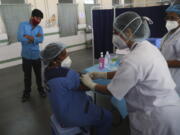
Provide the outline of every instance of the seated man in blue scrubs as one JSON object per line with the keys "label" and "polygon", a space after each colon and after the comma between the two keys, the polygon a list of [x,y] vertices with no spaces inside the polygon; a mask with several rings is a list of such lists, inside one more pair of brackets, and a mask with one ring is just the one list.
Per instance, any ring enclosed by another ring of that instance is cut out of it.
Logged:
{"label": "seated man in blue scrubs", "polygon": [[48,88],[48,95],[52,109],[53,112],[56,118],[63,127],[75,127],[73,126],[84,127],[91,126],[96,128],[97,135],[110,135],[110,131],[112,123],[112,113],[107,110],[94,104],[90,96],[86,95],[85,91],[88,89],[86,88],[81,85],[79,73],[71,69],[70,69],[72,61],[71,60],[67,53],[65,48],[63,44],[59,43],[51,43],[50,45],[49,43],[41,53],[41,57],[44,62],[46,66],[44,74],[45,78],[45,81]]}

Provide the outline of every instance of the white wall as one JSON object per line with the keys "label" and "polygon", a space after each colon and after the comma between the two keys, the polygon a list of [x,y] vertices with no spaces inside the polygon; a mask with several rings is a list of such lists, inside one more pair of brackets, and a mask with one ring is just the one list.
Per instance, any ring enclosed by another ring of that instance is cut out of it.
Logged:
{"label": "white wall", "polygon": [[[75,47],[69,48],[68,51],[73,51],[85,48],[85,35],[84,31],[80,31],[79,30],[78,35],[68,37],[60,38],[58,34],[56,35],[45,36],[45,39],[42,45],[41,43],[40,45],[41,51],[48,43],[53,42],[61,42],[68,46],[67,47],[75,45],[78,45]],[[1,45],[0,48],[0,62],[10,60],[8,59],[12,59],[20,57],[21,48],[21,44],[17,42],[10,45]],[[4,63],[0,63],[0,69],[10,66],[14,65],[21,64],[21,60],[17,60],[17,61],[8,62]]]}
{"label": "white wall", "polygon": [[[42,28],[43,26],[44,32],[45,33],[58,33],[59,29],[57,25],[57,6],[58,0],[26,0],[27,3],[31,4],[32,8],[32,9],[37,8],[41,10],[44,14],[44,18],[41,23]],[[59,34],[57,34],[46,36],[45,37],[43,44],[40,44],[40,48],[43,49],[45,45],[46,45],[51,42],[58,42],[58,41],[62,42],[69,47],[71,46],[71,48],[68,48],[68,51],[73,51],[85,48],[86,36],[85,38],[86,34],[83,30],[79,30],[77,35],[68,37],[59,37]],[[10,45],[7,45],[7,42],[0,42],[0,69],[11,66],[19,64],[21,64],[21,60],[19,59],[15,59],[20,57],[21,48],[21,44],[19,43],[14,43]],[[84,5],[84,0],[76,0],[77,4],[79,4],[78,8],[79,20],[79,28],[85,28],[85,24]],[[5,33],[4,26],[1,20],[0,21],[0,27],[1,31],[0,36],[0,41],[5,40],[7,40],[7,34]],[[55,17],[55,22],[51,23],[51,18],[54,13]],[[11,60],[9,63],[8,60]]]}
{"label": "white wall", "polygon": [[31,4],[32,9],[37,8],[41,10],[44,14],[44,18],[41,23],[42,26],[48,26],[48,19],[50,19],[50,18],[54,13],[56,18],[57,18],[57,8],[58,0],[27,0],[27,3]]}
{"label": "white wall", "polygon": [[142,7],[146,6],[150,6],[159,5],[160,3],[159,4],[155,2],[159,2],[161,0],[132,0],[132,2],[137,3],[142,3],[139,5],[140,4],[135,4],[133,5],[137,7],[144,6]]}
{"label": "white wall", "polygon": [[[57,6],[58,0],[26,0],[26,3],[31,4],[32,8],[32,9],[37,8],[41,10],[44,14],[44,18],[41,23],[42,26],[44,30],[44,33],[58,33],[59,29],[57,23],[58,18],[57,11]],[[0,21],[0,69],[3,68],[14,65],[20,64],[22,60],[17,60],[15,59],[20,57],[21,47],[20,43],[14,43],[10,45],[7,45],[7,35],[5,32],[4,26],[1,20]],[[41,49],[46,45],[51,42],[58,41],[62,42],[68,46],[68,47],[72,46],[67,50],[72,51],[79,49],[85,48],[86,46],[81,44],[86,43],[86,33],[82,30],[78,32],[78,35],[69,37],[59,37],[59,34],[49,35],[51,36],[45,36],[45,40],[44,40],[43,44],[40,45]],[[85,28],[85,23],[84,2],[86,0],[75,0],[78,5],[79,24],[79,28]],[[107,8],[112,6],[112,0],[98,0],[98,4],[102,5],[103,7]],[[88,35],[88,37],[92,37],[90,36]],[[8,61],[11,60],[10,62]]]}
{"label": "white wall", "polygon": [[112,0],[101,0],[101,5],[105,7],[112,6]]}
{"label": "white wall", "polygon": [[0,16],[0,34],[2,34],[6,32],[3,20],[1,14]]}
{"label": "white wall", "polygon": [[84,0],[76,0],[76,3],[78,3],[78,8],[79,22],[81,24],[85,24],[86,23],[85,18],[84,5]]}
{"label": "white wall", "polygon": [[102,7],[107,8],[111,8],[112,6],[112,0],[98,0],[98,2]]}

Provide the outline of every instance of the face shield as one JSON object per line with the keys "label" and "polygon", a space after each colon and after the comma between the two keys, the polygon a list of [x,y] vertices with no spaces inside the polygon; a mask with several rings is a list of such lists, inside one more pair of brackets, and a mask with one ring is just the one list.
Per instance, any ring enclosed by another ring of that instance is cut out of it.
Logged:
{"label": "face shield", "polygon": [[[133,12],[126,12],[121,14],[117,17],[116,18],[113,24],[113,28],[125,38],[125,40],[130,40],[134,42],[136,42],[144,40],[148,38],[150,34],[150,32],[149,27],[147,22],[152,23],[152,21],[147,17],[140,17],[137,13]],[[127,36],[130,34],[127,34],[128,30],[128,28],[131,32],[131,36]]]}

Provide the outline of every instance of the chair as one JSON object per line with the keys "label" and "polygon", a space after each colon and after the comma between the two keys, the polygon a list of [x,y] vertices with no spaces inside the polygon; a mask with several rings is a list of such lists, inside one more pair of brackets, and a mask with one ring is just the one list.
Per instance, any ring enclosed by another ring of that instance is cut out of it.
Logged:
{"label": "chair", "polygon": [[65,128],[60,125],[55,117],[54,113],[53,115],[51,115],[50,119],[50,123],[52,131],[52,135],[90,135],[89,130],[90,129],[77,127]]}

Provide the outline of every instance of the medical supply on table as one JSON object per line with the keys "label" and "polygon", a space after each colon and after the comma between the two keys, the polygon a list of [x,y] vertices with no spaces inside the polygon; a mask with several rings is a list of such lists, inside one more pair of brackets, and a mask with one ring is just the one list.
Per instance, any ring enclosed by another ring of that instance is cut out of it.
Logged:
{"label": "medical supply on table", "polygon": [[117,70],[118,65],[120,64],[120,55],[114,54],[110,54],[110,56],[109,65],[106,67],[104,67],[110,70]]}
{"label": "medical supply on table", "polygon": [[[92,78],[94,78],[94,82],[104,85],[105,85],[109,84],[110,80],[104,78],[107,78],[107,72],[111,72],[112,71],[117,70],[118,66],[117,64],[115,68],[115,66],[112,68],[106,68],[106,67],[102,70],[99,69],[99,65],[97,63],[96,65],[89,67],[84,70],[84,72],[91,72],[89,73]],[[128,115],[126,104],[125,100],[124,98],[120,100],[117,99],[113,97],[111,99],[111,103],[118,109],[123,119]],[[95,72],[99,72],[99,73],[98,77],[97,75],[98,74],[94,75]],[[96,93],[100,94],[102,93],[98,93],[96,90]],[[98,78],[103,78],[101,79],[96,79]]]}
{"label": "medical supply on table", "polygon": [[108,51],[106,51],[105,58],[104,57],[105,61],[105,68],[107,68],[109,66],[110,62],[110,55]]}
{"label": "medical supply on table", "polygon": [[116,49],[115,54],[120,55],[124,55],[129,54],[130,51],[129,48],[124,48],[126,49]]}
{"label": "medical supply on table", "polygon": [[103,52],[100,53],[99,64],[99,69],[102,69],[100,70],[104,69],[104,61],[105,61],[103,56]]}

